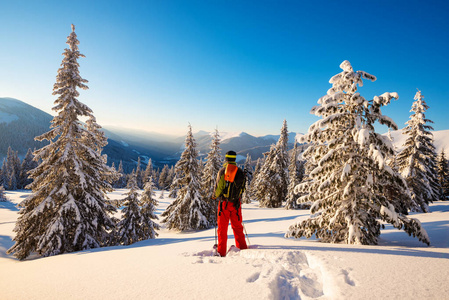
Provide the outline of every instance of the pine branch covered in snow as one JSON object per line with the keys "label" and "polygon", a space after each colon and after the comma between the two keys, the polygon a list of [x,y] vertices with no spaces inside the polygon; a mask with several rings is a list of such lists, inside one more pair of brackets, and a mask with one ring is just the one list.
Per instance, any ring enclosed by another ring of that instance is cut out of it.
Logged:
{"label": "pine branch covered in snow", "polygon": [[[379,219],[389,223],[398,228],[402,228],[410,234],[417,236],[421,241],[428,244],[429,240],[420,224],[402,214],[402,209],[408,205],[410,200],[404,179],[389,166],[385,162],[395,154],[390,142],[374,131],[374,122],[382,122],[395,130],[396,124],[382,115],[380,108],[399,96],[395,93],[386,93],[369,102],[357,92],[357,86],[362,86],[362,77],[375,81],[375,77],[362,71],[354,71],[349,62],[345,60],[340,67],[344,70],[330,79],[333,86],[325,96],[318,100],[318,104],[310,112],[322,118],[311,126],[305,138],[311,145],[302,155],[308,162],[308,180],[296,187],[296,192],[305,194],[299,201],[312,201],[311,217],[290,227],[286,236],[299,238],[303,236],[309,238],[313,235],[325,242],[356,244],[377,244],[381,226]],[[395,194],[388,193],[395,190]]]}
{"label": "pine branch covered in snow", "polygon": [[[53,109],[59,113],[53,118],[50,131],[35,138],[39,140],[49,140],[50,144],[34,152],[34,160],[42,163],[29,173],[33,181],[30,186],[34,193],[20,204],[22,208],[14,230],[17,234],[14,239],[15,244],[8,252],[23,260],[35,251],[42,257],[100,247],[109,244],[110,233],[116,222],[109,215],[116,210],[106,202],[106,193],[112,191],[110,183],[116,178],[112,169],[106,166],[106,160],[100,153],[106,142],[106,138],[99,130],[100,126],[96,123],[91,109],[77,99],[79,95],[78,89],[87,89],[87,81],[80,76],[78,58],[85,57],[79,51],[77,37],[73,29],[67,40],[69,48],[64,51],[64,57],[54,85],[53,94],[58,96]],[[88,119],[85,126],[78,118],[83,117]]]}

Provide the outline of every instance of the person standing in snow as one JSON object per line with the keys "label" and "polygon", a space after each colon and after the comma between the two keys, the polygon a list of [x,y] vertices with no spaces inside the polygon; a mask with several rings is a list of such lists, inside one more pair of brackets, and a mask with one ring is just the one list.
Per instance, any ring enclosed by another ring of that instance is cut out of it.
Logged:
{"label": "person standing in snow", "polygon": [[217,251],[219,255],[223,257],[226,256],[227,244],[227,234],[229,221],[231,221],[231,225],[234,235],[237,249],[247,249],[243,228],[241,208],[241,196],[244,190],[245,182],[245,174],[236,164],[236,152],[232,151],[228,151],[225,156],[226,160],[223,166],[219,171],[217,175],[217,179],[215,189],[215,199],[219,199],[217,218],[218,230],[217,228],[218,240]]}

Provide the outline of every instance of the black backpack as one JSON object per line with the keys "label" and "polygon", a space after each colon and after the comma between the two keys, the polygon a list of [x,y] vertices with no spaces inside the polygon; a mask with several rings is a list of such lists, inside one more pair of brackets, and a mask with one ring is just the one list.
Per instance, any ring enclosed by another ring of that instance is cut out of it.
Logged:
{"label": "black backpack", "polygon": [[[225,172],[225,180],[226,184],[223,195],[226,199],[234,204],[237,209],[240,204],[240,198],[243,193],[245,188],[246,178],[245,174],[241,169],[234,165],[227,165]],[[230,170],[227,169],[230,168]]]}

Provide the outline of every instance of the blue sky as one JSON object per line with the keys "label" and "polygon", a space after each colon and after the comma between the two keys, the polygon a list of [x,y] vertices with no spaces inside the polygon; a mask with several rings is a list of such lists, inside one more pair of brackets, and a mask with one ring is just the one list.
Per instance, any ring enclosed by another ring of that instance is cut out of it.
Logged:
{"label": "blue sky", "polygon": [[316,118],[308,112],[330,87],[329,78],[340,72],[339,64],[348,59],[356,70],[362,70],[377,76],[377,82],[368,82],[358,91],[367,99],[385,92],[398,92],[400,98],[382,110],[402,128],[408,119],[416,88],[421,90],[429,106],[427,117],[435,122],[435,130],[449,129],[448,113],[449,87],[446,77],[449,66],[449,1],[439,1],[251,1],[215,0],[193,1],[0,1],[0,96],[17,98],[50,113],[55,99],[51,94],[71,24],[75,23],[81,51],[86,57],[79,60],[81,76],[89,81],[89,90],[81,92],[80,100],[92,108],[100,126],[110,125],[184,135],[190,122],[194,130],[237,132],[244,131],[255,135],[278,134],[285,118],[290,131],[305,133]]}

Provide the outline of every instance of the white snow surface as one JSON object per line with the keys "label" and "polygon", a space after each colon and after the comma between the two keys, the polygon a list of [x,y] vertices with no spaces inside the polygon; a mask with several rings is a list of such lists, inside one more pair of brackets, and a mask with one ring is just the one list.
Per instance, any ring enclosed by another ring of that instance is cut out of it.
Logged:
{"label": "white snow surface", "polygon": [[[415,239],[389,225],[382,232],[379,245],[369,246],[321,243],[314,239],[285,239],[284,234],[290,225],[309,216],[308,210],[294,210],[258,208],[257,203],[243,204],[243,217],[250,243],[250,249],[230,252],[226,258],[211,257],[214,240],[214,229],[181,233],[170,231],[162,227],[157,238],[126,246],[107,247],[44,258],[31,257],[21,262],[5,252],[12,246],[13,230],[18,211],[15,205],[30,194],[26,191],[7,191],[6,195],[12,202],[0,202],[0,298],[4,300],[15,299],[449,299],[449,202],[436,202],[430,206],[432,213],[415,213],[412,217],[419,219],[431,238],[431,246],[427,247]],[[160,215],[174,199],[166,197],[161,199],[156,213]],[[121,199],[127,190],[121,189],[111,194],[111,199]],[[229,227],[228,246],[234,244],[232,231]]]}

